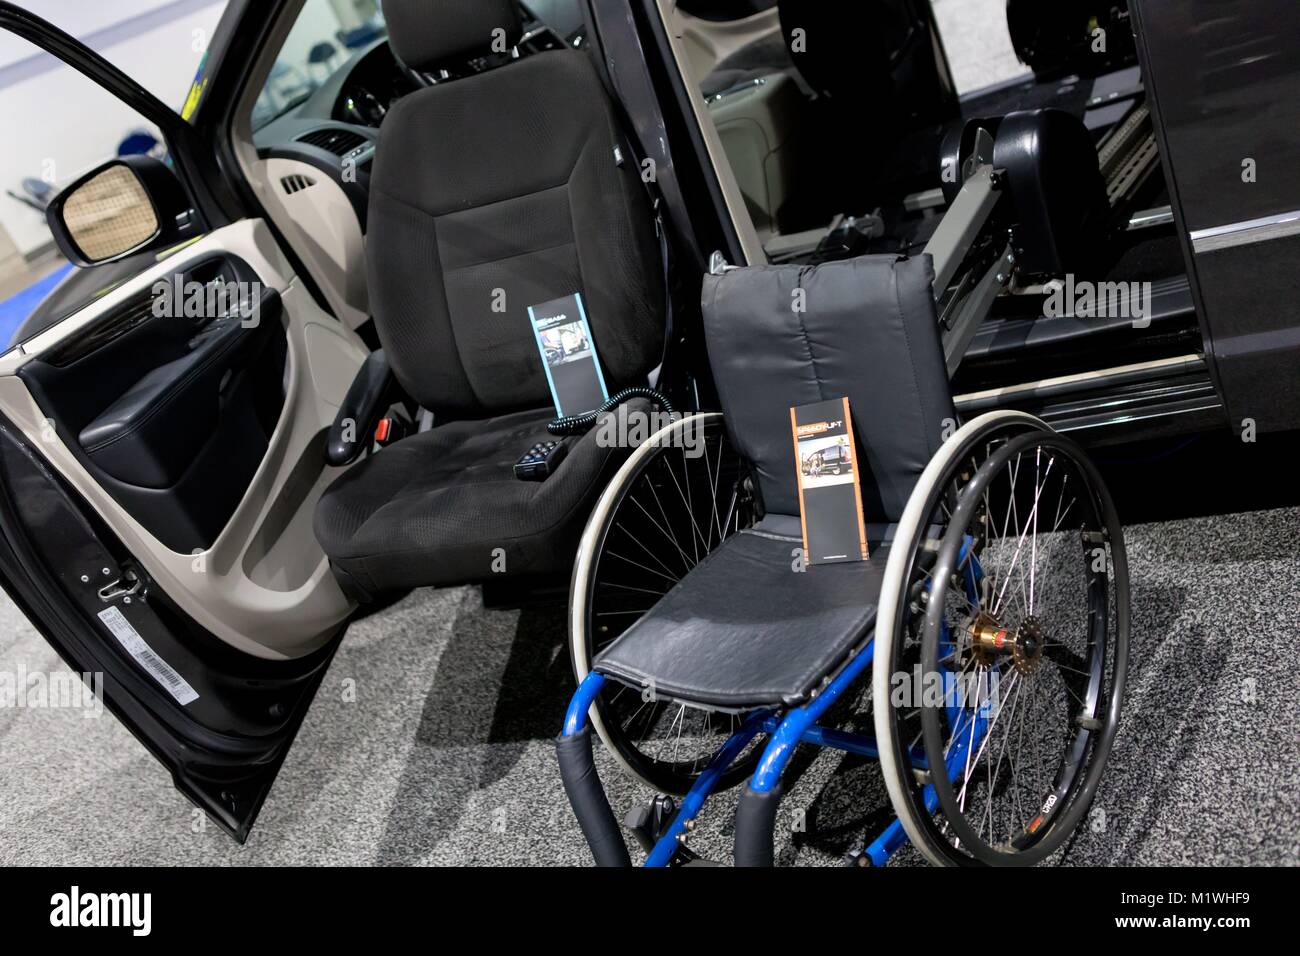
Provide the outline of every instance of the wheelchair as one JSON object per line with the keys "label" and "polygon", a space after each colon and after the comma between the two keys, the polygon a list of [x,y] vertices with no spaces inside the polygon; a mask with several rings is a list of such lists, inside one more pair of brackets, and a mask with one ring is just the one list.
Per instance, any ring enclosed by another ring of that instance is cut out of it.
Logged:
{"label": "wheelchair", "polygon": [[[576,689],[556,745],[563,785],[597,865],[630,865],[632,857],[594,765],[593,735],[598,735],[620,769],[659,794],[626,821],[649,866],[700,865],[689,843],[707,799],[726,788],[743,786],[734,818],[734,863],[772,866],[785,777],[800,744],[878,760],[895,819],[844,850],[852,865],[882,865],[908,841],[936,865],[1030,865],[1055,858],[1087,813],[1112,749],[1123,699],[1130,628],[1129,579],[1121,524],[1100,474],[1077,443],[1028,413],[1003,409],[959,423],[949,381],[974,330],[1014,264],[1016,245],[998,218],[1015,183],[989,162],[988,133],[975,131],[960,192],[922,256],[874,255],[811,266],[716,267],[704,283],[704,335],[721,409],[674,420],[635,450],[603,493],[583,533],[572,579],[569,628]],[[855,430],[869,560],[809,566],[804,557],[790,408],[847,396]]]}

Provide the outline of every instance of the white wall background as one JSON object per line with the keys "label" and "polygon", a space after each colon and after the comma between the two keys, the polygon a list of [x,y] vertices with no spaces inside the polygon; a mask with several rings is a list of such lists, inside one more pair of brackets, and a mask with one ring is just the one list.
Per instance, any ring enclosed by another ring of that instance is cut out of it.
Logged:
{"label": "white wall background", "polygon": [[[0,126],[4,131],[4,148],[0,152],[0,222],[20,251],[27,254],[49,242],[43,216],[2,194],[7,188],[18,192],[23,177],[51,177],[59,185],[116,153],[117,144],[130,130],[147,126],[133,111],[80,74],[55,59],[51,68],[0,89]],[[201,58],[202,40],[210,37],[227,2],[217,1],[185,7],[183,15],[97,50],[169,105],[181,107]],[[22,0],[22,5],[81,39],[135,17],[174,6],[171,0]],[[52,60],[39,49],[5,31],[0,31],[0,69],[36,57]]]}

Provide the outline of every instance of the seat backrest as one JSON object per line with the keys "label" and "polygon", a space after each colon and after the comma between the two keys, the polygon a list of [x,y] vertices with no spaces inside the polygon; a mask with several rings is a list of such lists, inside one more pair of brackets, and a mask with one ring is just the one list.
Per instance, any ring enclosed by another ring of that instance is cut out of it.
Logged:
{"label": "seat backrest", "polygon": [[[471,418],[548,405],[551,400],[527,308],[580,291],[608,386],[639,385],[662,358],[663,294],[660,259],[648,197],[596,68],[585,52],[562,50],[536,54],[474,76],[434,85],[403,98],[385,117],[372,174],[367,251],[370,298],[377,330],[399,382],[421,405],[447,417]],[[412,69],[427,72],[491,51],[494,39],[516,45],[523,30],[514,0],[386,0],[384,8],[394,52]]]}
{"label": "seat backrest", "polygon": [[920,474],[956,423],[932,290],[933,268],[930,257],[867,256],[813,266],[785,265],[737,269],[705,279],[702,304],[709,357],[732,442],[754,469],[767,513],[798,515],[798,490],[789,408],[840,397],[848,397],[858,453],[865,521],[887,523],[898,521]]}

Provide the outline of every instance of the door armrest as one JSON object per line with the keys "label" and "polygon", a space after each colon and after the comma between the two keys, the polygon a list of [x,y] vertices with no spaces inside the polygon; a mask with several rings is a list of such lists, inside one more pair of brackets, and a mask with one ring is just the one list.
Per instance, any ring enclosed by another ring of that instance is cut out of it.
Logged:
{"label": "door armrest", "polygon": [[380,349],[372,353],[360,368],[328,433],[325,458],[330,466],[340,467],[353,463],[373,442],[373,435],[379,419],[394,401],[397,392],[396,381],[384,351]]}

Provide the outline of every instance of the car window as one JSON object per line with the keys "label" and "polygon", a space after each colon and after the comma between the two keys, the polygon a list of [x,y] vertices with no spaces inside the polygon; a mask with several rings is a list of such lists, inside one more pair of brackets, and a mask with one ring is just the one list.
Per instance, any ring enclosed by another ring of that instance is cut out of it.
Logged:
{"label": "car window", "polygon": [[300,104],[349,62],[356,52],[388,36],[380,6],[373,0],[307,0],[279,53],[254,108],[252,123],[254,130],[260,129]]}
{"label": "car window", "polygon": [[932,4],[939,33],[945,48],[954,84],[960,94],[966,94],[1017,78],[1029,76],[1033,73],[1019,60],[1011,42],[1003,0],[967,0],[963,3],[952,0],[933,0]]}
{"label": "car window", "polygon": [[530,11],[534,17],[555,32],[560,38],[571,42],[574,35],[585,28],[585,19],[581,0],[529,0],[525,4],[526,9]]}
{"label": "car window", "polygon": [[[357,53],[386,38],[387,30],[381,7],[375,0],[306,0],[278,55],[255,105],[252,120],[253,130],[260,130],[304,102],[336,74],[351,64]],[[549,28],[561,39],[569,43],[585,26],[581,0],[532,0],[521,6],[530,17]]]}
{"label": "car window", "polygon": [[[158,128],[84,74],[16,35],[0,29],[0,121],[7,131],[4,149],[0,151],[0,353],[37,334],[156,262],[157,253],[145,253],[90,268],[77,268],[61,255],[46,222],[45,208],[61,190],[87,172],[114,157],[147,154],[168,163],[168,149]],[[176,71],[190,70],[191,60],[188,52],[175,53]],[[161,51],[154,51],[153,61],[166,58]]]}

